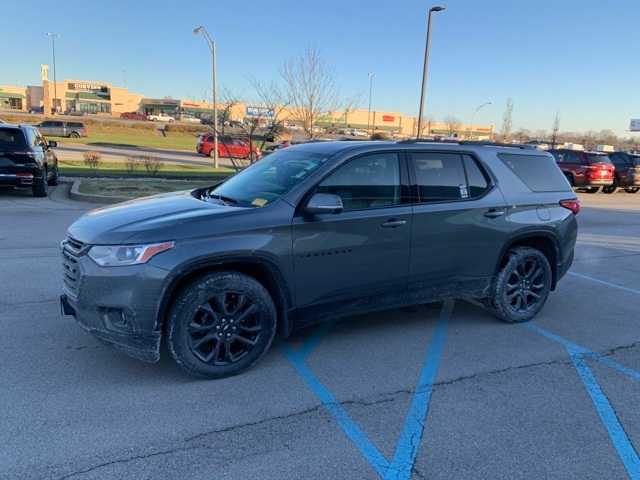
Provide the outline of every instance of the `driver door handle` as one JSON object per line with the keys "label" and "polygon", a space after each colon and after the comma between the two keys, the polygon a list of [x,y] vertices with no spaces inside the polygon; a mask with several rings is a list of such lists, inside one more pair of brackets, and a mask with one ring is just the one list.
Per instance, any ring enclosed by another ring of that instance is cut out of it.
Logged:
{"label": "driver door handle", "polygon": [[488,218],[497,218],[504,215],[506,212],[503,210],[494,209],[490,209],[484,213],[484,216]]}
{"label": "driver door handle", "polygon": [[406,220],[403,220],[391,219],[381,224],[382,228],[396,228],[404,225],[407,223]]}

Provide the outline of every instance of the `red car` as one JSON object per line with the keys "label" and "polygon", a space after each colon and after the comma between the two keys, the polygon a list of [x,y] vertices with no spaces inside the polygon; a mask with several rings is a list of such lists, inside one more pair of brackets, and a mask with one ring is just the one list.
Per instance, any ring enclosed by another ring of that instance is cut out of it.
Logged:
{"label": "red car", "polygon": [[[218,136],[218,156],[221,157],[240,158],[245,159],[250,158],[250,151],[248,143],[242,140],[226,136]],[[208,156],[213,156],[214,142],[214,138],[212,134],[199,135],[197,146],[197,153]],[[254,145],[252,149],[252,155],[254,159],[260,158],[261,154],[257,147]]]}
{"label": "red car", "polygon": [[148,120],[147,115],[136,112],[123,112],[125,113],[121,113],[120,118],[130,120],[146,121]]}
{"label": "red car", "polygon": [[555,158],[558,165],[573,187],[583,189],[588,193],[597,193],[601,186],[611,186],[614,182],[614,174],[615,168],[608,155],[601,152],[584,151],[565,149],[550,150],[550,152]]}

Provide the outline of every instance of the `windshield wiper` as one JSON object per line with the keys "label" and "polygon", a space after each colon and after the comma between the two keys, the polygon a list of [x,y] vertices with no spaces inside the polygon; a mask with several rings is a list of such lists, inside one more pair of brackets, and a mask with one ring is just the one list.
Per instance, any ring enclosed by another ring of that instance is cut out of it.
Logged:
{"label": "windshield wiper", "polygon": [[213,194],[211,191],[207,191],[203,196],[203,199],[214,199],[218,200],[227,205],[237,205],[239,202],[233,198],[222,195],[217,194]]}

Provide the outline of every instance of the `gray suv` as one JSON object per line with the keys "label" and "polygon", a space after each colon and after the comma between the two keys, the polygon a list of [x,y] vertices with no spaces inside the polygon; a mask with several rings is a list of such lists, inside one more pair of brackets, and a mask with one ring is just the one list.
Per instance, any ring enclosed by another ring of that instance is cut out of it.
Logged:
{"label": "gray suv", "polygon": [[532,147],[462,142],[319,142],[295,146],[275,152],[214,187],[150,197],[92,211],[74,222],[62,244],[64,283],[61,308],[97,337],[136,358],[157,362],[162,338],[176,361],[187,373],[206,378],[226,377],[248,369],[267,352],[276,334],[287,337],[293,329],[336,317],[456,297],[474,299],[506,322],[524,322],[535,316],[572,263],[577,231],[578,199],[551,155]]}
{"label": "gray suv", "polygon": [[84,124],[80,122],[54,121],[48,120],[41,123],[38,127],[41,133],[46,136],[56,136],[74,138],[87,137],[87,130]]}

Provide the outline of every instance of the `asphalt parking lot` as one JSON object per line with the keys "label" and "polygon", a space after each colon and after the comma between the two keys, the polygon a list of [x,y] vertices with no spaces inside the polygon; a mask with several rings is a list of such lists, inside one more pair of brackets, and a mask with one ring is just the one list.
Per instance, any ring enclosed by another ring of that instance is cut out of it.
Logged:
{"label": "asphalt parking lot", "polygon": [[265,479],[485,478],[640,479],[640,235],[640,194],[584,195],[575,264],[533,324],[505,326],[474,305],[459,301],[364,316],[299,332],[291,339],[279,342],[258,366],[242,376],[216,381],[200,381],[185,377],[166,356],[158,365],[148,365],[122,356],[86,334],[70,318],[59,315],[60,267],[58,245],[70,223],[90,207],[67,199],[62,185],[47,199],[33,199],[29,194],[0,189],[0,377],[1,393],[0,470],[1,479]]}

